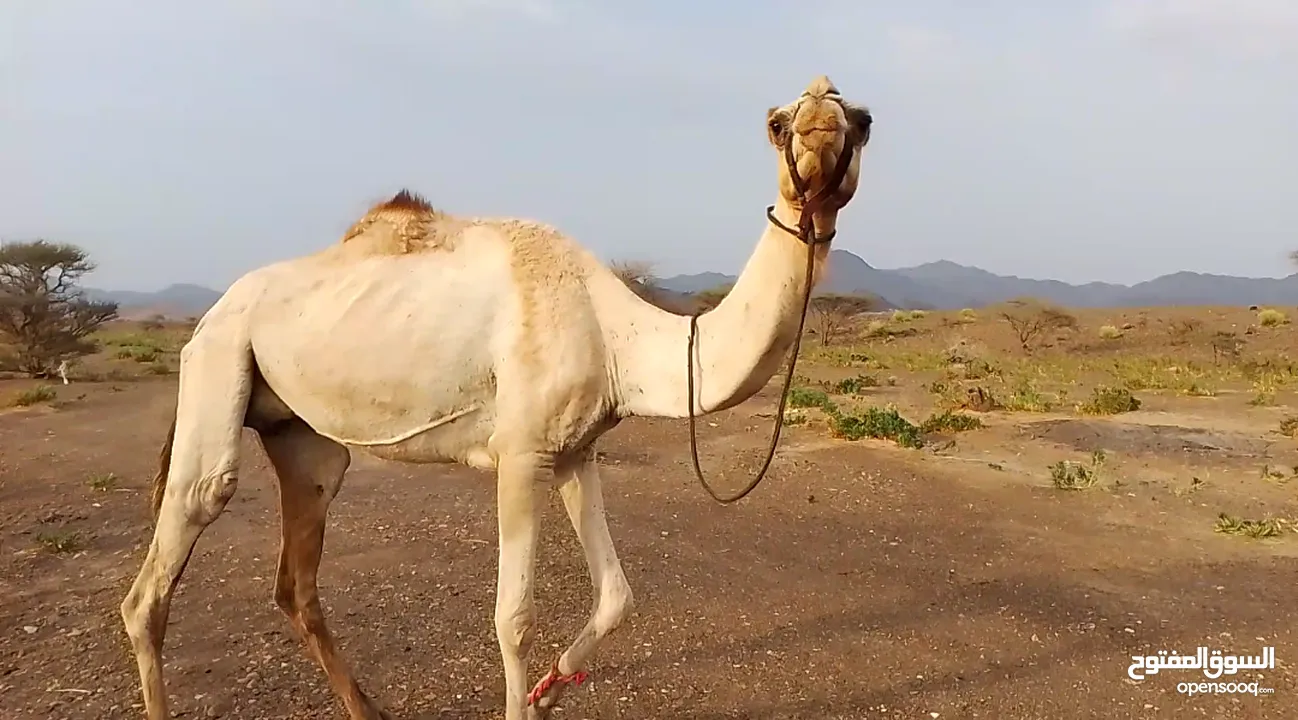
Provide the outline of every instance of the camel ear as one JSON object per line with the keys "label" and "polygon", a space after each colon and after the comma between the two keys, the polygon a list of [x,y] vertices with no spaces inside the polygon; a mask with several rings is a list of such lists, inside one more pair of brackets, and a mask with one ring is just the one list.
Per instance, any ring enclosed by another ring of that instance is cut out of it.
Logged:
{"label": "camel ear", "polygon": [[767,113],[766,124],[769,142],[776,147],[782,147],[790,132],[791,118],[787,110],[777,107],[771,107]]}
{"label": "camel ear", "polygon": [[863,146],[867,143],[870,137],[872,122],[872,116],[868,108],[843,103],[844,111],[849,127],[849,140],[852,145]]}

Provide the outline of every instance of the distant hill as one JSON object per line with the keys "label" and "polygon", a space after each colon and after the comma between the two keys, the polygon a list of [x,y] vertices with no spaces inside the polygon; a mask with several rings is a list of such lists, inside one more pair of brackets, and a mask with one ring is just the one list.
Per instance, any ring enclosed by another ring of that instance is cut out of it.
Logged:
{"label": "distant hill", "polygon": [[[885,299],[885,305],[911,309],[952,309],[983,307],[1019,297],[1029,296],[1071,307],[1136,307],[1206,305],[1298,305],[1298,274],[1282,278],[1249,278],[1186,272],[1179,272],[1132,285],[1096,282],[1075,285],[1055,280],[1041,280],[1006,276],[944,260],[906,268],[878,270],[850,251],[836,250],[830,252],[828,276],[820,291],[840,293],[871,293]],[[692,292],[734,282],[735,277],[711,272],[670,277],[658,281],[663,288],[679,292]]]}
{"label": "distant hill", "polygon": [[188,284],[173,284],[160,290],[151,292],[129,291],[112,291],[86,287],[84,292],[88,298],[95,300],[117,302],[121,316],[129,318],[159,314],[173,318],[185,318],[204,314],[219,298],[223,293],[203,286]]}
{"label": "distant hill", "polygon": [[[1026,295],[1070,307],[1137,307],[1215,305],[1298,305],[1298,273],[1284,278],[1250,278],[1187,272],[1179,272],[1132,285],[1096,282],[1075,285],[1055,280],[1028,279],[997,274],[945,260],[899,269],[877,269],[847,250],[831,251],[828,274],[819,293],[866,294],[879,297],[879,309],[953,309],[983,307]],[[194,284],[174,284],[156,292],[114,291],[86,288],[90,298],[117,301],[124,317],[143,317],[154,313],[179,318],[201,315],[221,296],[222,292]],[[663,297],[682,309],[690,306],[688,295],[735,282],[736,276],[713,272],[672,276],[658,281]]]}

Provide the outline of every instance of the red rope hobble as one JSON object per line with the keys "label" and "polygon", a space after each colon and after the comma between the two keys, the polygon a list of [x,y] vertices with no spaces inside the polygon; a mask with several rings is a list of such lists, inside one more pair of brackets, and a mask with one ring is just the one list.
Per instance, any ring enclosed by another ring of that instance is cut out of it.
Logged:
{"label": "red rope hobble", "polygon": [[581,685],[588,677],[588,673],[580,670],[568,675],[563,675],[559,673],[557,660],[553,667],[547,674],[533,689],[529,694],[527,700],[529,705],[535,705],[553,687],[558,684],[570,684]]}

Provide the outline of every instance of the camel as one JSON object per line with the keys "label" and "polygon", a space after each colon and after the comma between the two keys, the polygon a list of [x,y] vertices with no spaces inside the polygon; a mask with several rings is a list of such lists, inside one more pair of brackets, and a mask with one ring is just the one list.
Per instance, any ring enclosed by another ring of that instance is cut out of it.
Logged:
{"label": "camel", "polygon": [[[237,280],[202,318],[181,353],[177,406],[153,486],[154,532],[140,571],[119,608],[138,666],[147,719],[170,719],[160,657],[172,598],[199,535],[220,515],[236,491],[242,428],[255,430],[277,476],[282,528],[274,598],[319,665],[351,720],[377,720],[393,716],[363,691],[329,633],[316,584],[328,509],[355,451],[410,463],[457,463],[497,473],[498,570],[494,624],[505,673],[505,720],[547,718],[569,685],[581,683],[600,644],[628,617],[634,600],[607,526],[594,442],[627,416],[691,417],[734,407],[768,383],[799,334],[810,290],[822,277],[838,214],[857,191],[861,154],[873,120],[867,108],[847,102],[826,76],[819,76],[793,102],[767,111],[767,138],[780,152],[777,197],[755,250],[730,293],[716,308],[695,318],[672,314],[641,299],[594,256],[548,225],[525,220],[449,216],[407,190],[374,207],[336,243],[317,252],[255,269]],[[594,600],[588,622],[529,692],[527,661],[535,636],[534,568],[544,488],[556,485],[587,562]]]}

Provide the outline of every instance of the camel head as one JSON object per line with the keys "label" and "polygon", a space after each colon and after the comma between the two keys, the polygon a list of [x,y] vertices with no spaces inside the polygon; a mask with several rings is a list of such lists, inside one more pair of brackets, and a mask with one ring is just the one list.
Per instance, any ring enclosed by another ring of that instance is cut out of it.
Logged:
{"label": "camel head", "polygon": [[[860,156],[870,136],[872,117],[867,108],[847,102],[828,78],[822,75],[816,78],[795,101],[784,106],[771,108],[767,114],[767,131],[770,142],[780,151],[779,190],[782,197],[795,209],[802,209],[808,198],[824,193],[823,210],[838,211],[850,201],[857,189]],[[841,177],[834,188],[828,187],[840,172]],[[839,168],[840,158],[848,162],[845,168]],[[850,152],[850,158],[842,157],[845,152]]]}

